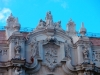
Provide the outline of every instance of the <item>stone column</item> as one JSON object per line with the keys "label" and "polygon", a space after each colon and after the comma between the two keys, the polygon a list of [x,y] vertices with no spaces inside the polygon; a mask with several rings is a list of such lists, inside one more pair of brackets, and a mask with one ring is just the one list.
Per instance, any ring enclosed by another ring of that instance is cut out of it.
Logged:
{"label": "stone column", "polygon": [[12,75],[12,68],[10,66],[8,69],[8,75]]}
{"label": "stone column", "polygon": [[14,58],[15,53],[14,50],[14,39],[10,39],[9,48],[8,54],[9,54],[8,60],[12,60],[10,59]]}
{"label": "stone column", "polygon": [[83,45],[78,45],[77,51],[78,55],[78,64],[84,63],[83,62],[84,60],[83,59],[82,46]]}

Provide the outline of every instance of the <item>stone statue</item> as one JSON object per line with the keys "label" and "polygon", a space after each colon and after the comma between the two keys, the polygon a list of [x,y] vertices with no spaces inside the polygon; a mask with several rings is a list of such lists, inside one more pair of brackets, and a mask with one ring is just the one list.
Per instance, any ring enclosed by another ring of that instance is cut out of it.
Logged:
{"label": "stone statue", "polygon": [[17,40],[17,45],[15,47],[15,59],[20,59],[21,57],[20,53],[21,51],[21,47],[18,42]]}
{"label": "stone statue", "polygon": [[46,20],[52,20],[52,16],[50,11],[48,12],[47,12],[46,16]]}
{"label": "stone statue", "polygon": [[60,28],[61,26],[61,21],[58,21],[56,24],[56,28]]}
{"label": "stone statue", "polygon": [[38,24],[37,28],[41,28],[45,26],[45,22],[41,19],[40,18],[39,25]]}
{"label": "stone statue", "polygon": [[85,60],[86,59],[88,59],[89,52],[87,48],[88,47],[86,47],[83,52]]}
{"label": "stone statue", "polygon": [[21,67],[16,67],[15,70],[15,75],[21,75],[22,71],[23,70],[19,68]]}
{"label": "stone statue", "polygon": [[46,17],[46,25],[48,26],[52,26],[53,23],[52,18],[51,12],[49,12],[51,11],[47,12]]}

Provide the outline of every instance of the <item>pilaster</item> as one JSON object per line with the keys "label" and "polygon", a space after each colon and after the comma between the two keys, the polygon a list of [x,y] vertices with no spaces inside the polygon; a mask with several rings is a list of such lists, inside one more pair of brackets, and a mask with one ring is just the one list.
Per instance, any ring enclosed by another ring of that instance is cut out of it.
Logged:
{"label": "pilaster", "polygon": [[14,58],[15,53],[14,50],[14,43],[15,43],[14,39],[11,39],[9,42],[9,50],[8,55],[9,55],[8,59],[9,61],[13,58]]}

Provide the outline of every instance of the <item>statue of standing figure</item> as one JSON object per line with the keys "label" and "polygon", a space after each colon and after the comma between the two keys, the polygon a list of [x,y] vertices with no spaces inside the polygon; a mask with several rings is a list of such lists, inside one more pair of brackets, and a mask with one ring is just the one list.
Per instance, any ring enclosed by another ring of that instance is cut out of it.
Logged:
{"label": "statue of standing figure", "polygon": [[52,16],[50,11],[48,12],[47,12],[46,16],[46,20],[52,20]]}
{"label": "statue of standing figure", "polygon": [[21,59],[21,54],[20,56],[21,49],[21,45],[20,47],[18,40],[17,43],[15,47],[15,59]]}
{"label": "statue of standing figure", "polygon": [[87,47],[86,47],[83,52],[85,60],[86,59],[88,59],[89,55],[89,51]]}
{"label": "statue of standing figure", "polygon": [[46,17],[46,24],[47,26],[51,26],[53,23],[51,12],[49,12],[51,11],[47,12]]}

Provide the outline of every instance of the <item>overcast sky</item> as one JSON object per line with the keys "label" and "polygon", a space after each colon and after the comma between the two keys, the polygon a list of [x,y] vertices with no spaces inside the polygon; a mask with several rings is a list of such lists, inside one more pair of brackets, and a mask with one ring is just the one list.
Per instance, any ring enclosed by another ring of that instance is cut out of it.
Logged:
{"label": "overcast sky", "polygon": [[78,32],[81,26],[81,23],[84,22],[84,24],[88,32],[100,33],[100,0],[0,0],[0,26],[5,26],[6,24],[6,20],[7,18],[10,14],[11,12],[16,18],[17,16],[22,27],[28,27],[35,28],[38,24],[40,19],[41,19],[45,20],[46,12],[51,11],[51,12],[53,16],[53,21],[56,22],[60,20],[61,20],[61,25],[64,30],[67,30],[66,25],[70,19],[71,17],[74,22],[75,22],[76,26],[76,29]]}

